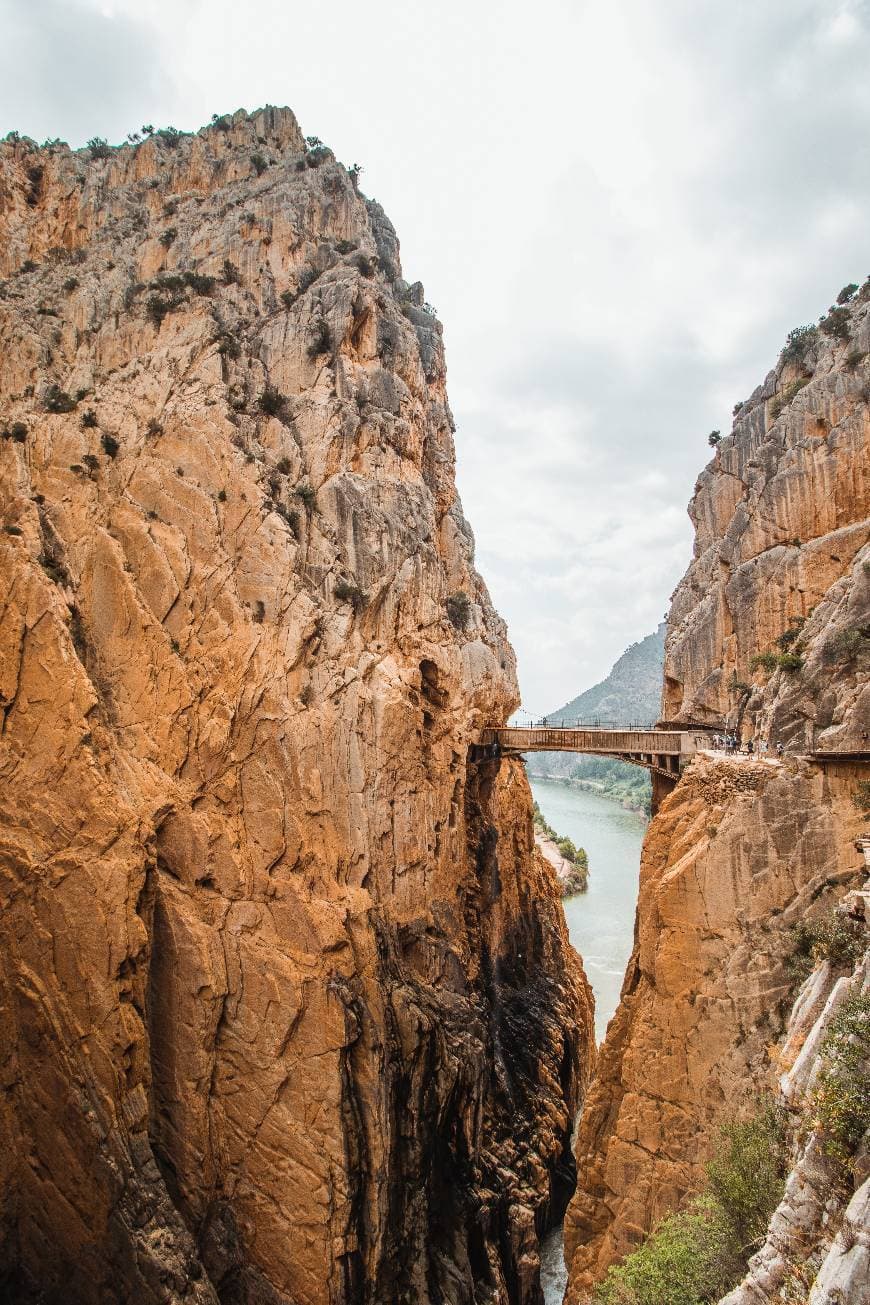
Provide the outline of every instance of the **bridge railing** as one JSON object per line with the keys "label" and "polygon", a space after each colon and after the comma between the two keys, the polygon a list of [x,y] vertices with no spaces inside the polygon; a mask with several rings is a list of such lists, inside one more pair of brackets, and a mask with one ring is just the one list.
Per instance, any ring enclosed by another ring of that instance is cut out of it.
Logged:
{"label": "bridge railing", "polygon": [[543,717],[537,720],[519,721],[512,721],[504,728],[521,729],[533,729],[537,728],[554,729],[593,729],[631,731],[645,731],[655,728],[656,721],[618,721],[599,717],[569,718],[561,717]]}

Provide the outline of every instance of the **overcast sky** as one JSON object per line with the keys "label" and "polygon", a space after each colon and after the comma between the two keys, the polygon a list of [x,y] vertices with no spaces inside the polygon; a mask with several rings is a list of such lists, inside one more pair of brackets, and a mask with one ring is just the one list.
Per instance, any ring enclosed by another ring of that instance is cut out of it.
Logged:
{"label": "overcast sky", "polygon": [[306,133],[319,135],[343,161],[363,164],[362,188],[384,205],[400,236],[405,276],[422,281],[444,324],[451,400],[456,418],[460,493],[478,540],[478,562],[517,648],[524,704],[536,714],[553,709],[602,677],[625,646],[655,628],[692,553],[686,503],[707,456],[710,428],[729,430],[732,406],[764,379],[790,327],[817,319],[843,284],[870,273],[870,0],[539,0],[534,4],[469,0],[333,0],[328,6],[284,0],[0,0],[0,128],[82,144],[95,134],[116,142],[145,122],[196,130],[216,112],[289,103]]}

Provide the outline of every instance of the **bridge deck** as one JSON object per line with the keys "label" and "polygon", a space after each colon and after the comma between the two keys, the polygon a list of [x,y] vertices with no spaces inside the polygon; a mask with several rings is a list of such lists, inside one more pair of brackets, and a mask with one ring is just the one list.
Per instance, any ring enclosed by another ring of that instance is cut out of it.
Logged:
{"label": "bridge deck", "polygon": [[520,751],[571,751],[623,756],[627,759],[658,756],[663,757],[686,758],[709,744],[710,735],[706,732],[663,729],[628,729],[596,727],[510,726],[501,728],[483,730],[480,741],[485,745],[498,744],[503,750]]}

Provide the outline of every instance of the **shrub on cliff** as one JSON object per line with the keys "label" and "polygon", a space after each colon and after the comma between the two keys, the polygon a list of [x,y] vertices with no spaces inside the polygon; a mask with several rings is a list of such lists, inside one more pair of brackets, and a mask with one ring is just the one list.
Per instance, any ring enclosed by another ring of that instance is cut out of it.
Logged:
{"label": "shrub on cliff", "polygon": [[284,410],[287,402],[286,397],[275,387],[268,384],[257,400],[258,406],[263,413],[270,416],[279,416]]}
{"label": "shrub on cliff", "polygon": [[816,343],[818,339],[818,331],[815,326],[810,325],[793,328],[788,334],[785,345],[781,353],[781,362],[786,363],[803,363],[809,351]]}
{"label": "shrub on cliff", "polygon": [[365,593],[359,586],[344,579],[340,579],[334,584],[333,593],[340,602],[348,602],[356,613],[363,609],[367,601]]}
{"label": "shrub on cliff", "polygon": [[826,334],[835,339],[844,340],[849,339],[850,331],[850,316],[849,311],[845,306],[831,307],[826,315],[820,318],[820,329]]}
{"label": "shrub on cliff", "polygon": [[821,1128],[827,1153],[846,1164],[850,1161],[870,1125],[870,1000],[869,993],[857,993],[847,999],[832,1022],[823,1042],[821,1052],[824,1066],[812,1097],[811,1108],[817,1125]]}
{"label": "shrub on cliff", "polygon": [[718,446],[722,438],[720,430],[712,430],[708,436],[708,444],[712,447]]}
{"label": "shrub on cliff", "polygon": [[446,605],[448,617],[456,629],[465,631],[469,622],[471,611],[471,602],[467,594],[461,591],[457,591],[447,596]]}
{"label": "shrub on cliff", "polygon": [[765,1105],[749,1120],[724,1126],[713,1161],[709,1164],[706,1191],[683,1212],[669,1216],[656,1227],[644,1244],[618,1265],[612,1267],[593,1295],[594,1305],[698,1305],[718,1301],[742,1278],[748,1259],[763,1239],[769,1219],[783,1194],[787,1165],[783,1112],[772,1105]]}
{"label": "shrub on cliff", "polygon": [[778,656],[777,661],[779,668],[790,674],[796,673],[802,669],[804,663],[803,658],[797,651],[789,651],[783,653]]}
{"label": "shrub on cliff", "polygon": [[825,654],[832,662],[850,662],[856,659],[870,647],[870,626],[842,628],[828,639],[825,645]]}
{"label": "shrub on cliff", "polygon": [[104,138],[94,137],[87,142],[87,148],[89,149],[92,159],[105,159],[111,157],[112,149]]}
{"label": "shrub on cliff", "polygon": [[44,398],[44,407],[47,412],[58,414],[72,412],[76,407],[76,400],[67,393],[61,390],[58,385],[52,384],[47,389]]}
{"label": "shrub on cliff", "polygon": [[786,967],[793,977],[802,983],[816,965],[827,959],[834,967],[851,969],[863,949],[863,928],[833,910],[829,915],[818,919],[799,923],[791,932],[792,952],[786,963]]}

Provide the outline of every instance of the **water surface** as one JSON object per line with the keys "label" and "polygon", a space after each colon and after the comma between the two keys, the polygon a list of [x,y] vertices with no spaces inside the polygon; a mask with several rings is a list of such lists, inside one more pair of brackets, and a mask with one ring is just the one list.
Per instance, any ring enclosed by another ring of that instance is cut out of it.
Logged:
{"label": "water surface", "polygon": [[626,964],[632,948],[641,846],[648,822],[641,814],[623,809],[618,803],[570,785],[530,776],[531,791],[546,819],[559,835],[566,835],[587,851],[589,864],[589,891],[565,900],[564,905],[571,943],[581,956],[595,996],[597,1041],[603,1040],[606,1027],[617,1006]]}
{"label": "water surface", "polygon": [[[606,1027],[617,1006],[626,963],[631,952],[641,847],[647,823],[643,815],[623,809],[618,803],[572,786],[529,776],[533,795],[550,826],[587,850],[589,863],[589,891],[565,900],[564,905],[571,943],[581,955],[594,993],[596,1005],[596,1039],[602,1041]],[[550,1231],[541,1244],[541,1281],[546,1305],[561,1305],[567,1280],[561,1226]]]}

